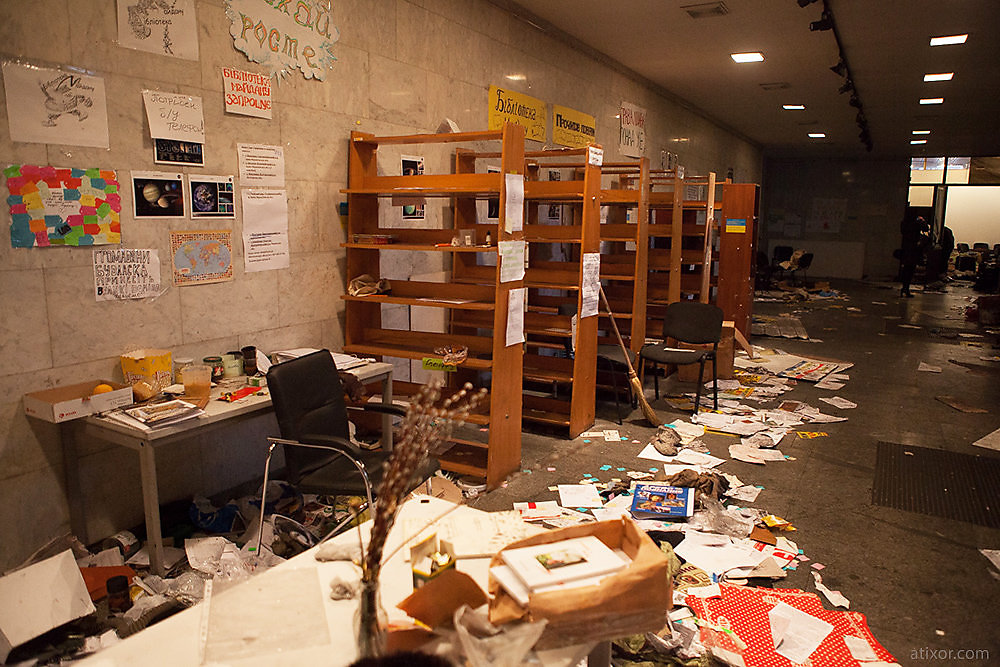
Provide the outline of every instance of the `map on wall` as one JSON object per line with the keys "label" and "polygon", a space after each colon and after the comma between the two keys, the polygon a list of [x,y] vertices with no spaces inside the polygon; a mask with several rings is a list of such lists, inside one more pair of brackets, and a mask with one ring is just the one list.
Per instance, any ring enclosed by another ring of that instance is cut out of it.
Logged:
{"label": "map on wall", "polygon": [[199,60],[197,23],[195,13],[194,0],[118,0],[118,42],[120,46],[172,57],[194,60]]}
{"label": "map on wall", "polygon": [[113,170],[66,168],[22,164],[5,167],[4,174],[9,194],[7,201],[11,215],[10,234],[12,247],[85,246],[101,244],[119,244],[121,236],[120,220],[121,202],[117,173]]}
{"label": "map on wall", "polygon": [[244,53],[250,61],[264,65],[273,77],[285,78],[298,68],[306,79],[325,80],[326,71],[336,60],[332,48],[340,35],[338,29],[332,25],[332,0],[298,0],[293,4],[287,1],[263,0],[225,0],[226,13],[230,21],[230,32],[236,49]]}
{"label": "map on wall", "polygon": [[233,280],[232,251],[232,230],[221,231],[179,231],[170,233],[170,248],[173,266],[173,281],[175,286],[197,285],[229,281]]}

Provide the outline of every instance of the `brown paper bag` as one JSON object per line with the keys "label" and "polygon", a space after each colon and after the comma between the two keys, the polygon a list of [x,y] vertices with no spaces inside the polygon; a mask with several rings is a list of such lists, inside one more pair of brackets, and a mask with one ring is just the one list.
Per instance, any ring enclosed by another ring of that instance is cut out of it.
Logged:
{"label": "brown paper bag", "polygon": [[[620,548],[632,559],[631,564],[617,573],[605,577],[599,585],[530,595],[528,608],[521,607],[491,576],[488,590],[493,597],[489,606],[489,620],[497,625],[519,620],[532,621],[547,619],[549,624],[535,648],[544,649],[588,642],[601,641],[647,631],[656,632],[665,625],[667,614],[672,605],[672,582],[668,576],[668,558],[648,536],[630,518],[585,524],[543,533],[511,544],[506,549],[554,542],[593,534],[611,549]],[[493,558],[491,565],[503,564],[500,554]]]}

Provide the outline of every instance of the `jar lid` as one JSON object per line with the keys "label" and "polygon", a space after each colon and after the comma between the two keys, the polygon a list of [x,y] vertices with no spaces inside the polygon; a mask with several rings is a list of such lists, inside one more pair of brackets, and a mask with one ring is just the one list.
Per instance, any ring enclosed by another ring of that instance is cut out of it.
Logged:
{"label": "jar lid", "polygon": [[174,363],[178,365],[186,365],[191,364],[194,362],[193,358],[183,357],[179,357],[174,359]]}

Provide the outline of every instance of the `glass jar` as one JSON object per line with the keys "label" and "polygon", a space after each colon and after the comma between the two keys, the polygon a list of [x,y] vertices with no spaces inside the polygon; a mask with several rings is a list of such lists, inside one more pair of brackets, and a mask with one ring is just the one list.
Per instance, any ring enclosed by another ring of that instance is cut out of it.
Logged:
{"label": "glass jar", "polygon": [[174,384],[183,384],[183,369],[191,365],[195,362],[192,358],[183,357],[178,357],[173,360],[174,366]]}
{"label": "glass jar", "polygon": [[208,356],[203,358],[203,363],[212,368],[212,374],[211,378],[212,382],[220,382],[224,377],[225,370],[222,356]]}

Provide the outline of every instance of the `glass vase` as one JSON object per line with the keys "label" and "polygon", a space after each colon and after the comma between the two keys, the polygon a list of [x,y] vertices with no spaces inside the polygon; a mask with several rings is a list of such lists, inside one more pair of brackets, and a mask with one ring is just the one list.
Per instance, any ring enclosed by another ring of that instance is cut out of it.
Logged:
{"label": "glass vase", "polygon": [[379,588],[377,579],[367,581],[363,579],[361,583],[361,587],[357,620],[357,646],[358,658],[380,657],[386,653],[386,633],[387,615],[381,604],[379,596]]}

